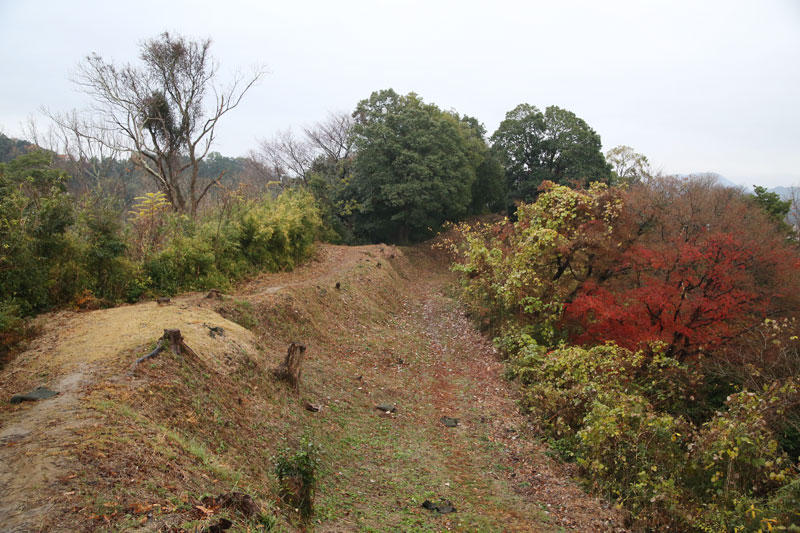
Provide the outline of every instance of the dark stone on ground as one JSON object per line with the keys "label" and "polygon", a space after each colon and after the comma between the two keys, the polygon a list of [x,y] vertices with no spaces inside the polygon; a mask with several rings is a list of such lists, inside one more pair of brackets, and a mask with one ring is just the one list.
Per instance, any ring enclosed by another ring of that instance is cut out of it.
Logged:
{"label": "dark stone on ground", "polygon": [[231,492],[219,495],[215,498],[208,496],[204,497],[201,501],[204,506],[211,507],[215,506],[232,510],[237,512],[247,518],[261,514],[261,509],[254,501],[250,495],[242,492]]}
{"label": "dark stone on ground", "polygon": [[213,524],[203,530],[203,533],[221,533],[231,528],[233,524],[231,521],[225,518],[220,518],[216,524]]}
{"label": "dark stone on ground", "polygon": [[231,528],[233,524],[229,519],[222,518],[215,524],[213,524],[203,530],[203,533],[221,533]]}
{"label": "dark stone on ground", "polygon": [[50,398],[60,393],[51,390],[46,387],[40,386],[29,392],[24,394],[15,395],[10,399],[10,403],[14,404],[18,404],[24,401],[36,401]]}
{"label": "dark stone on ground", "polygon": [[452,502],[448,500],[442,499],[440,503],[436,504],[428,500],[425,500],[422,505],[422,507],[433,512],[437,512],[439,514],[446,514],[456,512],[456,508],[452,504]]}
{"label": "dark stone on ground", "polygon": [[459,419],[445,416],[444,416],[439,420],[447,427],[457,427],[459,423]]}
{"label": "dark stone on ground", "polygon": [[224,335],[224,328],[223,328],[219,326],[210,326],[206,324],[203,325],[209,329],[209,336],[213,338],[217,336],[223,337]]}

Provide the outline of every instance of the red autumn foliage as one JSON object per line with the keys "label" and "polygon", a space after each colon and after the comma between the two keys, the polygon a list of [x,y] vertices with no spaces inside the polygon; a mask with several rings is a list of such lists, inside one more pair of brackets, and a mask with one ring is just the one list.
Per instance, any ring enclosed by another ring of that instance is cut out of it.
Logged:
{"label": "red autumn foliage", "polygon": [[[576,320],[582,324],[584,330],[572,340],[579,343],[600,343],[610,339],[633,350],[650,341],[662,341],[670,347],[671,354],[680,358],[703,351],[712,350],[751,327],[754,320],[761,321],[766,316],[767,304],[764,295],[759,293],[752,275],[754,263],[774,263],[775,257],[757,257],[731,234],[719,234],[695,243],[675,243],[660,250],[635,245],[626,251],[614,275],[623,275],[627,283],[617,283],[617,290],[591,281],[585,283],[576,297],[565,309],[565,320]],[[769,268],[775,265],[766,264],[761,266]]]}
{"label": "red autumn foliage", "polygon": [[572,330],[571,341],[582,344],[601,343],[610,340],[630,349],[641,348],[656,340],[667,344],[667,354],[679,359],[715,352],[761,324],[765,318],[781,316],[788,310],[797,310],[798,280],[798,254],[760,213],[738,195],[712,185],[674,182],[660,190],[632,191],[626,195],[626,217],[622,218],[636,236],[631,245],[620,249],[616,264],[604,277],[594,276],[583,283],[564,310],[563,323]]}

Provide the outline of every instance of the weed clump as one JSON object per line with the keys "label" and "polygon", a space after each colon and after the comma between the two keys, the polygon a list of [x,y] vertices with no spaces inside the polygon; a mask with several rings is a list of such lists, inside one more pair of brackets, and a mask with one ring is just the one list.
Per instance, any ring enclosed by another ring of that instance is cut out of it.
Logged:
{"label": "weed clump", "polygon": [[308,440],[304,440],[298,449],[293,451],[288,449],[276,459],[275,471],[279,482],[279,496],[283,502],[298,513],[304,521],[313,516],[313,502],[317,481],[317,476],[320,462],[318,447]]}

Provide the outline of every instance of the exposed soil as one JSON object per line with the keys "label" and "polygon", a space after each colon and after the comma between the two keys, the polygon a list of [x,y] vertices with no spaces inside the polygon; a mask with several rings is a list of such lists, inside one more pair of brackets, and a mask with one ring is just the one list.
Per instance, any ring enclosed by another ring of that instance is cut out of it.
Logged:
{"label": "exposed soil", "polygon": [[[0,407],[0,522],[4,531],[191,530],[230,517],[235,530],[258,530],[270,522],[275,530],[356,531],[414,530],[515,531],[622,531],[622,516],[607,504],[584,493],[570,476],[571,468],[553,461],[516,407],[516,386],[503,378],[503,366],[490,343],[478,333],[449,294],[453,281],[444,261],[426,247],[403,249],[379,245],[362,247],[320,246],[314,259],[293,272],[265,275],[242,285],[221,300],[190,293],[161,306],[153,302],[85,313],[61,312],[41,318],[42,332],[26,351],[0,371],[0,389],[6,397],[44,384],[60,393],[52,399]],[[306,525],[278,503],[273,457],[296,446],[303,436],[322,449],[314,519]],[[250,493],[265,513],[258,521],[202,506],[203,497],[234,490]],[[290,340],[308,345],[299,395],[272,376]],[[150,351],[165,328],[179,328],[197,358],[161,354],[133,369],[132,361]],[[424,501],[451,501],[457,512],[443,514],[421,507]],[[393,414],[374,409],[379,403],[397,406]],[[442,425],[442,416],[459,419],[455,428]],[[307,403],[319,407],[318,413],[304,408]]]}

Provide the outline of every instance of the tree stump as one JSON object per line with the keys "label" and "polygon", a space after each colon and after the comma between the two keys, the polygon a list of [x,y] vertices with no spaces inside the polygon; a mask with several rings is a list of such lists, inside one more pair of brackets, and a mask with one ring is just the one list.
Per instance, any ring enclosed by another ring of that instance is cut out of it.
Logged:
{"label": "tree stump", "polygon": [[222,292],[220,290],[212,288],[207,294],[205,297],[207,299],[213,299],[222,300],[223,298]]}
{"label": "tree stump", "polygon": [[275,372],[276,376],[289,382],[293,389],[297,392],[299,389],[302,368],[301,367],[305,351],[307,346],[301,344],[292,342],[289,346],[285,360]]}
{"label": "tree stump", "polygon": [[164,329],[164,333],[155,349],[148,354],[136,360],[134,366],[156,356],[167,347],[176,355],[183,355],[196,356],[192,349],[187,346],[179,329]]}

